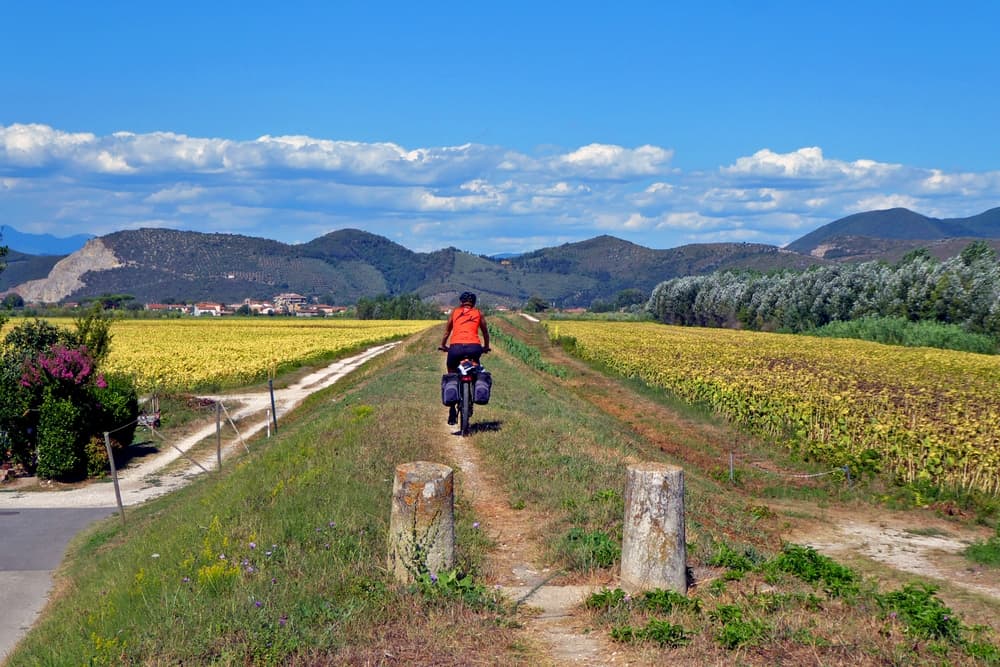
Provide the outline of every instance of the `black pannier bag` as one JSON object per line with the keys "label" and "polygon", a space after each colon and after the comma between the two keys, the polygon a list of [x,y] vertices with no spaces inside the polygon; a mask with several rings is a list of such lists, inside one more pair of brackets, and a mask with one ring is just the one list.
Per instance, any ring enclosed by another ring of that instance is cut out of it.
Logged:
{"label": "black pannier bag", "polygon": [[488,404],[491,394],[492,378],[490,372],[486,371],[480,371],[477,375],[475,382],[473,394],[473,399],[474,403],[482,405]]}
{"label": "black pannier bag", "polygon": [[459,375],[456,373],[443,374],[441,382],[442,403],[447,406],[455,405],[460,401],[459,387]]}

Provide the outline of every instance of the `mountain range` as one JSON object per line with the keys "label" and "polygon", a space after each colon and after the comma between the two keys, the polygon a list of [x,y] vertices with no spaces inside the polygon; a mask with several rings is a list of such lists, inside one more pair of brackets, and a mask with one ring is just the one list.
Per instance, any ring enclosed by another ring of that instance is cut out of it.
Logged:
{"label": "mountain range", "polygon": [[72,301],[108,293],[130,294],[142,302],[214,300],[232,304],[247,298],[268,299],[281,292],[294,292],[335,305],[347,305],[366,295],[414,293],[433,301],[450,304],[461,290],[478,291],[484,303],[516,306],[537,295],[560,306],[590,306],[594,300],[610,300],[623,289],[637,288],[648,294],[656,284],[671,278],[728,269],[772,270],[805,268],[818,264],[875,260],[896,261],[913,248],[922,247],[941,258],[955,255],[973,240],[986,239],[1000,251],[1000,207],[969,218],[940,220],[900,208],[856,214],[825,225],[782,248],[763,244],[739,243],[692,244],[665,250],[650,249],[607,235],[515,256],[487,257],[449,248],[427,253],[416,253],[383,237],[354,229],[337,230],[304,244],[293,245],[247,236],[154,229],[122,231],[87,240],[82,248],[62,257],[27,253],[16,246],[6,226],[3,239],[11,249],[0,277],[0,291],[14,291],[30,302]]}

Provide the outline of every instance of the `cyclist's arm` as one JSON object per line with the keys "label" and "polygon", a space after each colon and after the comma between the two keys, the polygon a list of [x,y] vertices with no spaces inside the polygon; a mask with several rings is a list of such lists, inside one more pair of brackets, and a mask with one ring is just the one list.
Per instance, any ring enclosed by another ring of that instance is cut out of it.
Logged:
{"label": "cyclist's arm", "polygon": [[446,325],[445,333],[442,340],[441,347],[446,347],[447,343],[452,331],[453,325],[453,320],[450,315]]}
{"label": "cyclist's arm", "polygon": [[490,350],[490,336],[487,324],[486,323],[485,317],[481,317],[479,325],[481,331],[483,335],[484,343],[484,350]]}

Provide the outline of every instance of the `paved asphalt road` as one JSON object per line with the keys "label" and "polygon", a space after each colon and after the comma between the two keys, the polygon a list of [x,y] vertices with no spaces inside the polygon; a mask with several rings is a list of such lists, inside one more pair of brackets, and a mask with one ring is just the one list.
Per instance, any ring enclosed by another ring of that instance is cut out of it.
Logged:
{"label": "paved asphalt road", "polygon": [[115,512],[115,508],[75,508],[71,509],[0,509],[0,662],[3,662],[16,643],[30,627],[45,604],[52,584],[52,573],[61,562],[70,539],[88,525]]}

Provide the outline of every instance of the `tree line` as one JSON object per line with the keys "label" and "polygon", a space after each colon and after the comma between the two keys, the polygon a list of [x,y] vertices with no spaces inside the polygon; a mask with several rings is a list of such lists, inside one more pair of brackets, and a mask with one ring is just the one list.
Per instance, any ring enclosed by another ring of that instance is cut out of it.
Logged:
{"label": "tree line", "polygon": [[803,271],[767,274],[727,271],[701,276],[686,276],[665,281],[655,287],[646,307],[659,321],[671,324],[717,327],[743,327],[757,330],[799,332],[811,331],[829,324],[866,318],[899,318],[912,322],[930,321],[960,326],[966,332],[986,335],[1000,342],[1000,265],[995,251],[984,241],[975,241],[956,256],[940,262],[922,248],[910,252],[896,265],[874,262],[816,267]]}

